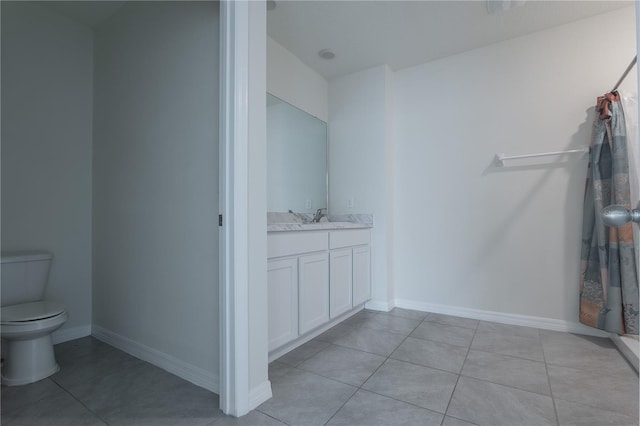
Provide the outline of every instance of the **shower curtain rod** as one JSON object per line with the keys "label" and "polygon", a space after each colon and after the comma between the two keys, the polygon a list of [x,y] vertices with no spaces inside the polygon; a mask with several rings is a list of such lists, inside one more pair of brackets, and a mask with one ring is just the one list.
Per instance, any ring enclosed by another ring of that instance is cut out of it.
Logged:
{"label": "shower curtain rod", "polygon": [[626,77],[637,61],[637,54],[633,59],[620,78],[611,91],[611,92],[615,92],[622,82]]}
{"label": "shower curtain rod", "polygon": [[496,154],[495,159],[496,165],[500,166],[504,166],[504,161],[509,160],[531,158],[550,156],[570,154],[579,153],[585,154],[590,152],[590,148],[586,147],[587,148],[576,149],[572,150],[558,151],[529,154],[513,156],[507,156],[503,153]]}
{"label": "shower curtain rod", "polygon": [[[590,152],[590,148],[583,148],[571,150],[546,152],[512,156],[507,156],[503,153],[496,154],[495,159],[496,166],[504,166],[504,161],[509,160],[543,157],[547,156],[551,156],[582,153],[582,154]],[[637,54],[625,70],[620,78],[615,85],[611,92],[615,92],[637,62]]]}

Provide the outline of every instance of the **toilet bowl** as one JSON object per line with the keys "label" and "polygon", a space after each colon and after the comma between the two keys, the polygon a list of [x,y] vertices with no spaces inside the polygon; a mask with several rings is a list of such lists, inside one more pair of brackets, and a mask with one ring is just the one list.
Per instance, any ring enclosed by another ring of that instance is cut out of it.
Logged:
{"label": "toilet bowl", "polygon": [[55,359],[51,334],[65,323],[68,317],[63,305],[56,302],[42,300],[48,277],[49,266],[52,258],[52,254],[39,252],[2,254],[2,291],[0,295],[2,306],[0,310],[0,336],[2,340],[3,361],[1,379],[3,384],[10,386],[28,384],[45,378],[58,371],[59,367]]}

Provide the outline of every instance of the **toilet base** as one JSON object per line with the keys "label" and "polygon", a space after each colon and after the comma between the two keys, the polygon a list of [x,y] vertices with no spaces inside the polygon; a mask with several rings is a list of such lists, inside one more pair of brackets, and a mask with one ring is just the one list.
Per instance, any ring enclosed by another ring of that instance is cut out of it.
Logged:
{"label": "toilet base", "polygon": [[12,386],[22,385],[35,382],[46,378],[59,371],[59,367],[55,360],[51,335],[47,334],[33,339],[23,340],[2,340],[5,346],[3,350],[5,357],[2,369],[1,381],[3,385]]}

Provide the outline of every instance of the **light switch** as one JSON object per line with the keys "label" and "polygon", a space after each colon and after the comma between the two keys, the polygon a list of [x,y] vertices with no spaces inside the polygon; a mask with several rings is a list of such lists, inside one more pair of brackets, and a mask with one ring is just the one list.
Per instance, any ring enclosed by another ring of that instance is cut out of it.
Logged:
{"label": "light switch", "polygon": [[312,207],[312,201],[311,199],[307,199],[305,203],[305,209],[311,209]]}
{"label": "light switch", "polygon": [[347,209],[353,209],[354,207],[354,199],[355,198],[351,197],[347,200]]}

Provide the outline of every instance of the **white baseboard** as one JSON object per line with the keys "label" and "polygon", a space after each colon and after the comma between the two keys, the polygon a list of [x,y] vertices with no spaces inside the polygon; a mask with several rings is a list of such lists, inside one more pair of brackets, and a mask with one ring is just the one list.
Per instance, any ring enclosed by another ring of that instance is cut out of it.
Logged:
{"label": "white baseboard", "polygon": [[219,376],[198,367],[194,366],[178,359],[170,355],[134,341],[96,325],[92,325],[92,335],[96,338],[125,352],[165,370],[196,385],[215,393],[219,395]]}
{"label": "white baseboard", "polygon": [[394,308],[394,302],[393,300],[389,301],[383,300],[369,300],[365,305],[365,309],[380,311],[384,312],[388,312]]}
{"label": "white baseboard", "polygon": [[401,308],[437,313],[494,322],[531,327],[600,337],[610,337],[610,333],[606,332],[586,326],[577,322],[573,322],[548,318],[513,314],[459,307],[444,305],[426,303],[403,299],[394,299],[394,305]]}
{"label": "white baseboard", "polygon": [[272,393],[271,384],[269,380],[268,380],[250,390],[249,395],[249,407],[251,410],[256,408],[264,402],[272,397]]}
{"label": "white baseboard", "polygon": [[616,334],[611,334],[611,339],[625,357],[638,372],[639,370],[639,360],[640,344],[638,340],[630,337],[620,336]]}
{"label": "white baseboard", "polygon": [[66,328],[62,328],[52,333],[52,341],[54,345],[84,337],[91,336],[91,325],[83,325],[81,326],[72,327]]}

